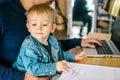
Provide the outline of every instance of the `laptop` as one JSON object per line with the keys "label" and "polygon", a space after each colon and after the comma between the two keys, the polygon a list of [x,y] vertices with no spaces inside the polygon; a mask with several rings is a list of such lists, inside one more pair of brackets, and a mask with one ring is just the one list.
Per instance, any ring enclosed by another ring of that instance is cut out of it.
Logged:
{"label": "laptop", "polygon": [[88,53],[88,57],[120,57],[120,41],[114,40],[107,39],[109,40],[105,39],[107,40],[101,40],[102,42],[102,46],[97,45],[99,44],[93,43],[91,43],[95,45],[95,48],[94,49],[88,48],[83,48],[83,50],[84,50]]}

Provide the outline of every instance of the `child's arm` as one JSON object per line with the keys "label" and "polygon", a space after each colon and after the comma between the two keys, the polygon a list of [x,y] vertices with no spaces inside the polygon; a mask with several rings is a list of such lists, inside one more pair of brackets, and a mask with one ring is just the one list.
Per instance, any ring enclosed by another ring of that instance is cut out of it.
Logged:
{"label": "child's arm", "polygon": [[48,57],[46,56],[42,56],[41,53],[35,53],[38,51],[33,50],[33,48],[28,46],[28,47],[25,46],[21,48],[20,55],[18,56],[17,63],[16,61],[13,65],[13,67],[21,71],[30,73],[31,74],[35,76],[42,76],[55,75],[56,73],[56,63],[49,62],[49,59],[47,58],[42,58],[44,57]]}

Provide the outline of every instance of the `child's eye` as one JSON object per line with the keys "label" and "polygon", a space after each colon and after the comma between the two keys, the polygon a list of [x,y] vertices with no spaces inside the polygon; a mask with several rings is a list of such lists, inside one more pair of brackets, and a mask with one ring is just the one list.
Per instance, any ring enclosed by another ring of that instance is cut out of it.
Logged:
{"label": "child's eye", "polygon": [[38,24],[31,24],[32,26],[36,26]]}
{"label": "child's eye", "polygon": [[48,24],[43,24],[43,26],[48,26]]}

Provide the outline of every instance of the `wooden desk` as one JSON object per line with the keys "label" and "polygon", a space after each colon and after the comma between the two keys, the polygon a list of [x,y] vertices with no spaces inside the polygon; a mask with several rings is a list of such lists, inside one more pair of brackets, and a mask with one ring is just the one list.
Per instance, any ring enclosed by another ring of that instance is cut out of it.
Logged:
{"label": "wooden desk", "polygon": [[87,59],[77,62],[78,63],[85,64],[89,64],[96,65],[105,66],[116,67],[120,67],[120,58],[99,58],[101,57],[97,58],[99,57],[95,58],[91,58],[93,57],[89,58],[89,56]]}
{"label": "wooden desk", "polygon": [[[116,67],[120,67],[120,58],[114,58],[108,57],[110,58],[106,57],[102,57],[104,58],[98,57],[88,57],[88,58],[82,61],[77,62],[77,63],[88,64],[96,65],[105,66]],[[93,33],[91,33],[87,36],[90,37],[94,37],[95,39],[97,35],[99,38],[100,39],[104,39],[105,38],[110,39],[111,35],[109,34]],[[79,52],[83,49],[81,49],[77,52]]]}

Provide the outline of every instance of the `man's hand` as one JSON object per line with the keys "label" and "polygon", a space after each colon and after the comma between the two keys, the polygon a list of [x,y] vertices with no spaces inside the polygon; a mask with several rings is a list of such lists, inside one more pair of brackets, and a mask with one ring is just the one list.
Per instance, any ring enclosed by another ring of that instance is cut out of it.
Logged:
{"label": "man's hand", "polygon": [[23,80],[51,80],[51,77],[40,77],[34,76],[26,72],[25,77],[25,79]]}
{"label": "man's hand", "polygon": [[82,39],[81,44],[82,47],[86,47],[95,48],[95,45],[92,43],[96,43],[100,46],[102,46],[102,42],[100,40],[92,38],[85,38],[87,39]]}

